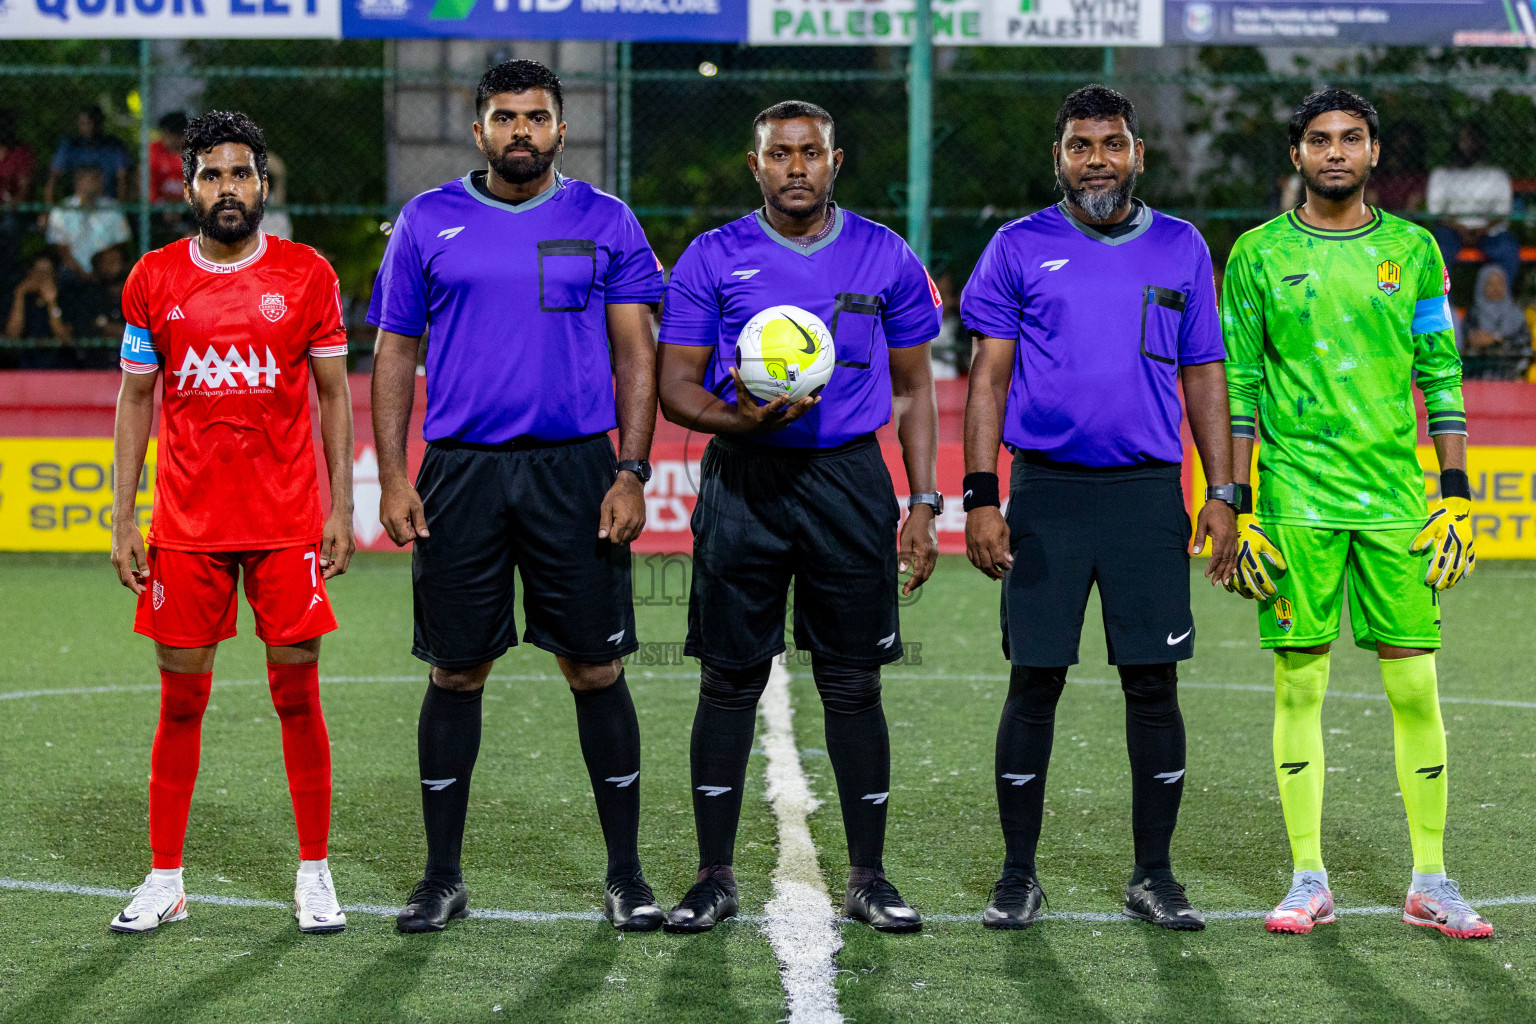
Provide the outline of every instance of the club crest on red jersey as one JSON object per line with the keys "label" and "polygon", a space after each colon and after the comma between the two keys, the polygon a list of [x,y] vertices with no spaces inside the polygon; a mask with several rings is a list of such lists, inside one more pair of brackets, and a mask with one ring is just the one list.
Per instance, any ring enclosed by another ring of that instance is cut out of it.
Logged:
{"label": "club crest on red jersey", "polygon": [[162,582],[158,580],[154,580],[152,587],[152,602],[155,610],[159,610],[163,605],[165,598],[165,590]]}
{"label": "club crest on red jersey", "polygon": [[285,297],[279,293],[270,293],[261,295],[259,307],[260,312],[271,322],[275,323],[281,319],[286,312]]}

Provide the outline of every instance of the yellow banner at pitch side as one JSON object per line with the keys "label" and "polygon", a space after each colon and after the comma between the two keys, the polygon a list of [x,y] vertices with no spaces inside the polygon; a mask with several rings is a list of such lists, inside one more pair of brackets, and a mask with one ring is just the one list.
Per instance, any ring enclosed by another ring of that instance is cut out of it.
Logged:
{"label": "yellow banner at pitch side", "polygon": [[[0,551],[106,551],[110,549],[113,494],[113,441],[109,438],[0,438]],[[149,527],[157,443],[151,439],[144,469],[137,482],[137,517],[141,532]]]}
{"label": "yellow banner at pitch side", "polygon": [[[1536,447],[1502,446],[1471,446],[1468,453],[1470,487],[1472,494],[1471,527],[1479,559],[1536,559]],[[1426,495],[1432,500],[1438,497],[1438,462],[1432,445],[1417,448],[1418,459],[1425,472]],[[1203,470],[1197,458],[1191,453],[1194,464],[1192,495],[1203,495],[1206,484]],[[1256,465],[1251,479],[1258,479]]]}

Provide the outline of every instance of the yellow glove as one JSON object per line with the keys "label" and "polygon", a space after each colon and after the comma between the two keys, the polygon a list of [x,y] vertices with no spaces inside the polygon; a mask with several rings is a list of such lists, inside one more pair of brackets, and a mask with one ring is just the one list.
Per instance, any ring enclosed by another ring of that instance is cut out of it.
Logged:
{"label": "yellow glove", "polygon": [[1449,589],[1475,569],[1475,557],[1470,527],[1470,500],[1460,497],[1447,497],[1436,502],[1424,526],[1415,537],[1409,549],[1412,554],[1428,549],[1431,555],[1425,577],[1425,584],[1438,591]]}
{"label": "yellow glove", "polygon": [[1248,599],[1267,600],[1275,595],[1276,590],[1272,580],[1259,561],[1260,557],[1269,562],[1275,571],[1285,572],[1288,567],[1284,556],[1260,527],[1252,513],[1237,516],[1238,540],[1238,567],[1232,578],[1225,582],[1227,590]]}

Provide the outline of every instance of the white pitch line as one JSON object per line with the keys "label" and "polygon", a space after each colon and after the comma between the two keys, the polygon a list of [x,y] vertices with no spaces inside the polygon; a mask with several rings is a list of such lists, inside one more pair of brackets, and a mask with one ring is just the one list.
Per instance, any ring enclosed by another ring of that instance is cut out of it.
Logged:
{"label": "white pitch line", "polygon": [[787,669],[776,659],[758,707],[765,726],[761,742],[767,758],[767,795],[778,821],[779,859],[773,874],[774,896],[765,904],[763,929],[781,966],[781,980],[787,996],[788,1024],[843,1024],[834,984],[837,971],[835,957],[842,944],[841,934],[808,827],[808,816],[820,803],[810,791],[794,738]]}
{"label": "white pitch line", "polygon": [[[952,682],[991,682],[1006,686],[1009,677],[987,674],[948,674],[882,673],[883,681],[898,682],[945,681]],[[1181,681],[1177,684],[1180,689],[1263,693],[1274,694],[1273,685]],[[1526,709],[1536,709],[1536,702],[1440,695],[1439,699],[1442,704],[1455,704]],[[1356,692],[1327,690],[1326,697],[1387,701],[1385,692]],[[1120,680],[1088,677],[1073,678],[1069,676],[1068,684],[1120,686]]]}
{"label": "white pitch line", "polygon": [[[596,922],[606,920],[598,910],[569,912],[523,911],[495,909],[472,909],[468,916],[475,919],[512,921],[517,923]],[[0,889],[110,898],[125,901],[131,899],[132,892],[121,889],[0,877]],[[202,894],[187,894],[187,902],[240,908],[287,909],[292,905],[282,901]],[[1139,923],[1120,914],[1085,912],[1051,912],[1042,915],[1038,920],[1098,924],[1122,924]],[[1401,914],[1400,906],[1367,906],[1358,908],[1338,907],[1337,914],[1353,916],[1387,916]],[[1479,908],[1536,904],[1536,894],[1501,897],[1476,901],[1475,906]],[[1263,919],[1265,910],[1243,911],[1208,911],[1204,915],[1208,921]],[[348,904],[341,907],[347,913],[369,916],[394,917],[399,907]],[[925,914],[925,924],[980,924],[980,912],[971,915]],[[767,924],[767,918],[753,915],[740,915],[732,920],[745,924]],[[851,919],[842,918],[838,924],[852,924]]]}

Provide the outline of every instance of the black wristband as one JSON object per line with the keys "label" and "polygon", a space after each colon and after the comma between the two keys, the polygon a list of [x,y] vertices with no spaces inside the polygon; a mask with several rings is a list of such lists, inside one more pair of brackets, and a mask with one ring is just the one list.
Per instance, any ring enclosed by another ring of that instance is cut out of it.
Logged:
{"label": "black wristband", "polygon": [[1460,498],[1470,500],[1471,496],[1468,474],[1463,470],[1455,469],[1448,469],[1440,472],[1440,493],[1442,498]]}
{"label": "black wristband", "polygon": [[1235,484],[1238,491],[1238,502],[1237,515],[1253,515],[1253,490],[1250,484]]}
{"label": "black wristband", "polygon": [[962,502],[964,510],[968,512],[973,509],[983,507],[1000,507],[999,480],[997,473],[967,473],[963,479],[963,497]]}

